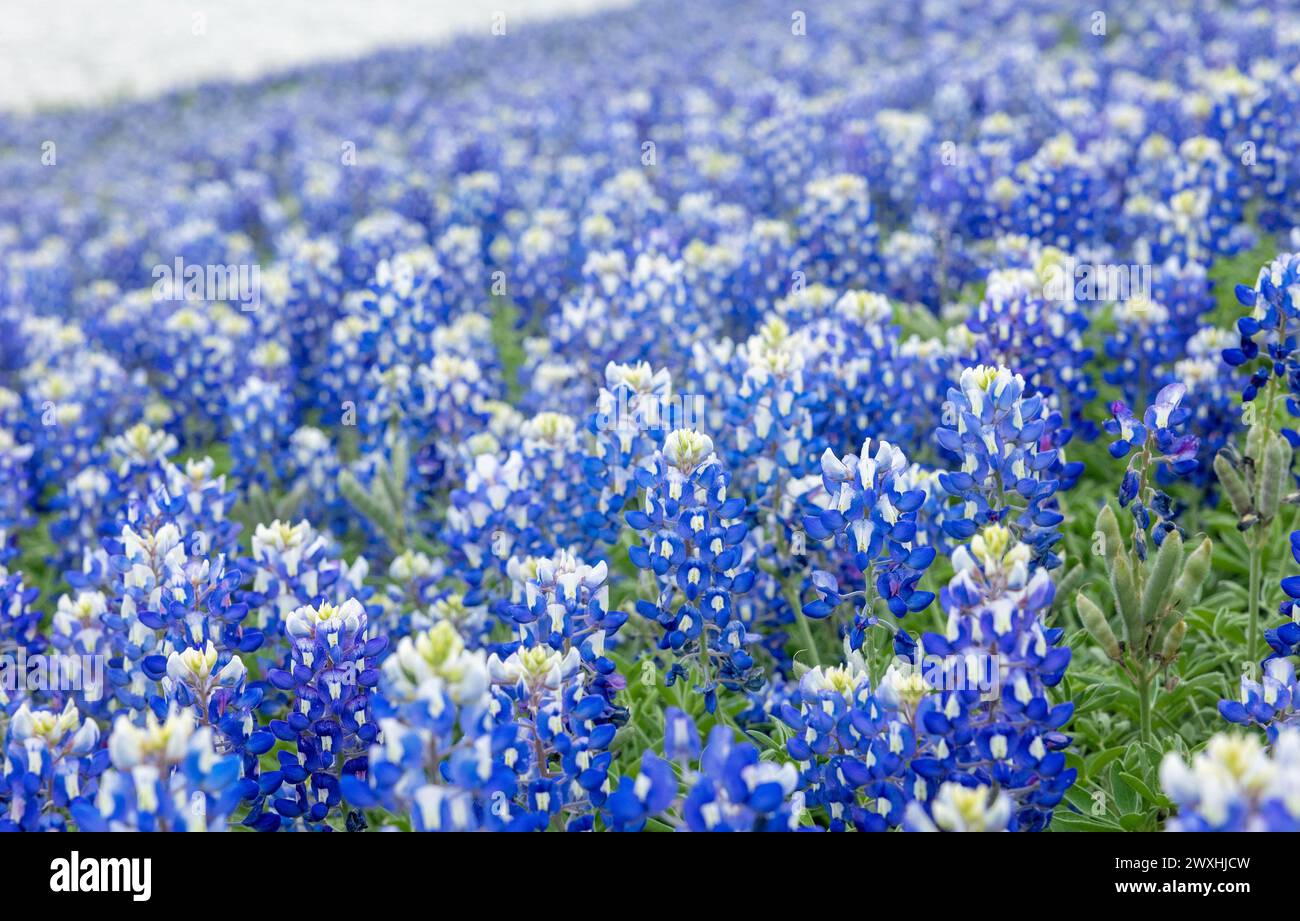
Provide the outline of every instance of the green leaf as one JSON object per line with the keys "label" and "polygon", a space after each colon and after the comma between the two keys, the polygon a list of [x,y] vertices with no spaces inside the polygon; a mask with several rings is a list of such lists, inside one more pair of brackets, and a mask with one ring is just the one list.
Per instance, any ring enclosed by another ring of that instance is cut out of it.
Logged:
{"label": "green leaf", "polygon": [[1105,767],[1123,755],[1126,747],[1120,746],[1109,748],[1087,757],[1085,761],[1086,767],[1085,776],[1089,778],[1097,777]]}
{"label": "green leaf", "polygon": [[1077,832],[1108,832],[1121,831],[1122,827],[1117,823],[1106,818],[1083,815],[1066,811],[1057,811],[1053,816],[1051,827],[1052,831]]}

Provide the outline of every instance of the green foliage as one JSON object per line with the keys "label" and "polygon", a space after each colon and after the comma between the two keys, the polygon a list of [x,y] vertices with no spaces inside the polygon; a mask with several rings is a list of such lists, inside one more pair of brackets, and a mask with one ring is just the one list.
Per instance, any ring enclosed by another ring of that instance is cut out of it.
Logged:
{"label": "green foliage", "polygon": [[411,542],[406,520],[407,498],[406,492],[409,473],[409,450],[405,438],[393,438],[390,461],[377,460],[373,481],[367,489],[351,471],[346,469],[340,472],[338,482],[340,493],[385,539],[394,554],[401,554]]}

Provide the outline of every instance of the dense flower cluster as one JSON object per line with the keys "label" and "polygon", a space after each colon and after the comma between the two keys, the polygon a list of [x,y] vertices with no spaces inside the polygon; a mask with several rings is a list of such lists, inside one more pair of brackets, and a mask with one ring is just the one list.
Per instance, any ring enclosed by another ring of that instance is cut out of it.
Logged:
{"label": "dense flower cluster", "polygon": [[1297,784],[1300,780],[1300,733],[1291,730],[1280,734],[1270,754],[1256,737],[1229,733],[1218,734],[1188,764],[1176,753],[1170,752],[1160,766],[1161,781],[1167,794],[1178,807],[1178,815],[1170,824],[1170,831],[1300,831],[1300,810],[1297,806]]}
{"label": "dense flower cluster", "polygon": [[[1300,262],[1274,236],[1300,223],[1300,19],[1225,3],[1130,3],[1121,30],[1087,30],[1044,0],[940,0],[900,13],[882,0],[850,0],[805,13],[765,0],[687,5],[648,0],[584,20],[544,24],[107,107],[6,116],[0,140],[0,830],[330,830],[1037,831],[1062,826],[1295,829],[1300,576],[1272,576],[1284,521],[1295,527],[1294,418],[1300,416]],[[1162,731],[1180,736],[1160,771],[1167,798],[1116,817],[1085,810],[1153,787]],[[1218,712],[1251,735],[1214,736],[1196,705],[1260,660]],[[1284,622],[1256,624],[1280,600]]]}

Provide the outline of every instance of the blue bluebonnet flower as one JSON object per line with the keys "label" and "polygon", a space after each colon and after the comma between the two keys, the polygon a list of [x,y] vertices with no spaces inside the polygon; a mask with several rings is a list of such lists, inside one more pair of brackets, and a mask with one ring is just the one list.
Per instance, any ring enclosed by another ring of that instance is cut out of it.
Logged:
{"label": "blue bluebonnet flower", "polygon": [[736,743],[731,727],[718,725],[711,731],[700,755],[699,773],[682,803],[682,813],[687,829],[700,832],[739,831],[791,831],[797,827],[799,818],[790,801],[797,782],[797,772],[793,765],[761,760],[757,747],[748,742]]}
{"label": "blue bluebonnet flower", "polygon": [[1219,832],[1242,831],[1300,831],[1300,811],[1296,806],[1296,784],[1300,771],[1300,732],[1287,730],[1280,733],[1270,753],[1254,734],[1218,733],[1187,764],[1179,753],[1169,752],[1160,765],[1160,780],[1165,793],[1176,805],[1178,813],[1167,825],[1168,831]]}
{"label": "blue bluebonnet flower", "polygon": [[1036,560],[1049,569],[1060,563],[1054,548],[1059,539],[1058,527],[1063,518],[1054,495],[1071,486],[1083,470],[1081,463],[1065,461],[1052,436],[1060,425],[1060,415],[1049,410],[1041,396],[1026,396],[1024,378],[1003,367],[979,366],[962,370],[957,388],[950,388],[944,410],[945,425],[935,433],[940,446],[960,460],[959,471],[939,474],[941,488],[958,501],[961,518],[954,512],[944,522],[945,533],[959,541],[970,537],[986,523],[1004,523],[1034,550]]}
{"label": "blue bluebonnet flower", "polygon": [[951,781],[940,784],[938,792],[927,802],[912,801],[908,804],[904,819],[904,829],[913,832],[991,832],[1006,831],[1012,816],[1011,800],[1006,794],[993,787],[977,784],[970,785]]}
{"label": "blue bluebonnet flower", "polygon": [[[20,529],[30,526],[33,491],[27,469],[27,465],[32,453],[30,446],[17,443],[11,430],[0,426],[0,566],[9,560],[17,551],[15,540]],[[0,402],[4,401],[7,391],[0,391]]]}
{"label": "blue bluebonnet flower", "polygon": [[565,293],[564,279],[573,277],[580,267],[580,250],[575,244],[576,231],[573,215],[562,208],[541,208],[529,215],[528,222],[509,243],[508,257],[513,267],[509,280],[519,303],[527,305],[544,305],[559,302]]}
{"label": "blue bluebonnet flower", "polygon": [[4,759],[0,782],[0,800],[5,806],[4,816],[0,820],[0,829],[34,831],[63,830],[65,823],[63,812],[80,796],[94,792],[96,779],[107,765],[107,755],[99,746],[100,732],[95,720],[83,719],[74,700],[69,698],[61,710],[31,709],[25,702],[10,718],[4,740]]}
{"label": "blue bluebonnet flower", "polygon": [[163,719],[147,713],[143,727],[135,725],[128,716],[118,716],[104,753],[113,767],[104,772],[94,795],[84,795],[70,810],[80,829],[88,831],[222,831],[239,800],[238,786],[239,758],[219,753],[212,729],[198,726],[190,711],[172,711]]}
{"label": "blue bluebonnet flower", "polygon": [[[1289,576],[1282,580],[1281,586],[1287,597],[1280,606],[1280,612],[1300,625],[1300,576]],[[1290,628],[1284,626],[1277,631],[1276,642],[1270,641],[1270,646],[1280,655],[1287,655],[1292,647],[1300,643],[1300,629]],[[1292,558],[1300,564],[1300,530],[1290,535],[1290,547]]]}
{"label": "blue bluebonnet flower", "polygon": [[1262,268],[1255,286],[1237,285],[1236,292],[1237,300],[1251,311],[1236,322],[1241,341],[1237,347],[1225,349],[1221,356],[1229,366],[1248,370],[1251,374],[1241,392],[1242,402],[1251,402],[1273,378],[1283,378],[1288,384],[1297,372],[1294,354],[1297,326],[1300,322],[1300,305],[1295,304],[1290,293],[1300,276],[1300,256],[1285,253]]}
{"label": "blue bluebonnet flower", "polygon": [[302,487],[301,514],[338,535],[345,531],[349,522],[346,504],[339,493],[338,480],[342,465],[335,447],[329,436],[321,429],[311,426],[301,426],[290,435],[284,458],[285,481]]}
{"label": "blue bluebonnet flower", "polygon": [[900,329],[894,318],[894,307],[885,296],[873,290],[848,290],[834,299],[829,311],[817,312],[824,303],[821,292],[790,299],[784,305],[809,316],[807,326],[813,345],[806,360],[808,385],[816,394],[811,407],[815,423],[828,445],[844,451],[857,446],[864,431],[901,445],[913,439],[915,421],[906,417],[905,366],[901,360]]}
{"label": "blue bluebonnet flower", "polygon": [[366,284],[374,277],[379,265],[399,254],[415,249],[427,243],[425,229],[392,211],[380,211],[364,217],[353,225],[346,244],[340,252],[340,264],[346,281],[355,289]]}
{"label": "blue bluebonnet flower", "polygon": [[1287,659],[1279,656],[1267,658],[1258,679],[1249,675],[1242,675],[1239,700],[1220,700],[1218,707],[1220,715],[1230,722],[1248,726],[1259,725],[1266,729],[1270,742],[1276,742],[1279,732],[1285,727],[1300,724],[1300,685],[1297,685],[1296,667]]}
{"label": "blue bluebonnet flower", "polygon": [[1134,452],[1121,482],[1119,497],[1121,505],[1129,508],[1139,526],[1135,536],[1138,555],[1145,559],[1145,534],[1151,526],[1151,512],[1155,513],[1157,522],[1151,533],[1158,547],[1170,530],[1181,530],[1174,520],[1175,512],[1172,499],[1151,481],[1189,473],[1196,468],[1199,442],[1194,435],[1176,432],[1191,417],[1191,410],[1181,404],[1187,388],[1180,382],[1163,387],[1139,421],[1126,404],[1117,400],[1111,407],[1113,418],[1105,424],[1106,430],[1117,438],[1109,447],[1112,457],[1123,458]]}
{"label": "blue bluebonnet flower", "polygon": [[929,150],[935,143],[933,122],[927,113],[887,107],[873,116],[865,139],[867,164],[866,178],[872,188],[882,190],[885,203],[885,223],[895,224],[905,219],[915,205],[931,154]]}
{"label": "blue bluebonnet flower", "polygon": [[991,523],[953,553],[954,577],[940,597],[948,618],[945,634],[926,633],[921,640],[926,654],[942,657],[942,666],[925,676],[936,692],[920,705],[920,726],[940,740],[929,740],[933,747],[911,765],[929,784],[956,774],[994,785],[1010,794],[1016,810],[1012,827],[1018,830],[1038,830],[1050,823],[1051,813],[1076,778],[1076,770],[1066,767],[1064,750],[1070,739],[1059,730],[1073,717],[1074,702],[1052,703],[1046,690],[1059,684],[1071,659],[1071,649],[1061,644],[1063,629],[1045,626],[1044,617],[1056,594],[1047,570],[1033,567],[1032,550],[1007,527]]}
{"label": "blue bluebonnet flower", "polygon": [[1105,354],[1116,364],[1102,374],[1106,382],[1119,388],[1125,402],[1131,405],[1141,405],[1148,397],[1152,379],[1159,368],[1180,358],[1186,343],[1173,323],[1170,310],[1159,302],[1134,298],[1116,303],[1113,313],[1116,330],[1105,342]]}
{"label": "blue bluebonnet flower", "polygon": [[305,519],[294,524],[278,521],[256,525],[251,543],[252,554],[251,565],[245,564],[252,574],[251,592],[245,598],[253,609],[257,629],[281,636],[290,613],[301,607],[326,599],[340,605],[352,596],[368,602],[374,588],[364,584],[369,568],[364,557],[359,557],[350,566],[338,558],[336,549],[327,538],[317,533]]}
{"label": "blue bluebonnet flower", "polygon": [[[256,483],[264,489],[280,477],[284,463],[279,457],[291,431],[292,404],[282,388],[259,377],[249,377],[233,397],[230,407],[230,436],[228,441],[234,466],[248,482]],[[288,352],[280,351],[286,359]]]}
{"label": "blue bluebonnet flower", "polygon": [[[338,243],[329,237],[310,237],[305,235],[285,244],[284,248],[287,264],[287,281],[289,290],[281,315],[293,367],[299,370],[303,381],[296,386],[299,391],[310,391],[305,382],[318,380],[323,362],[328,354],[329,333],[340,312],[343,296],[343,274],[339,263],[340,255]],[[318,395],[308,392],[299,392],[300,397],[308,401]]]}
{"label": "blue bluebonnet flower", "polygon": [[[834,539],[848,554],[867,585],[898,619],[929,606],[935,596],[917,585],[935,556],[935,549],[918,541],[917,513],[927,497],[923,490],[909,489],[904,475],[910,466],[902,452],[885,441],[874,446],[869,438],[863,445],[860,454],[838,458],[828,449],[822,458],[822,480],[830,502],[827,507],[803,518],[804,529],[811,540]],[[834,574],[814,571],[810,582],[819,599],[803,606],[804,615],[817,618],[829,616],[844,595]],[[854,646],[859,645],[865,630],[880,616],[867,598],[854,620]]]}
{"label": "blue bluebonnet flower", "polygon": [[589,544],[585,516],[593,501],[594,488],[582,469],[586,456],[586,445],[576,418],[559,413],[543,412],[524,422],[519,429],[520,448],[527,477],[538,492],[544,494],[552,506],[538,528],[544,546],[557,549],[564,548],[583,549]]}
{"label": "blue bluebonnet flower", "polygon": [[1049,406],[1060,413],[1066,424],[1056,427],[1053,446],[1062,447],[1076,434],[1089,441],[1096,430],[1082,411],[1096,394],[1088,367],[1093,355],[1084,338],[1091,323],[1087,300],[1076,293],[1075,262],[1060,250],[1032,245],[1021,251],[1022,238],[1000,238],[1011,267],[988,272],[984,297],[963,321],[971,336],[972,363],[1008,367],[1023,377],[1029,396],[1042,395]]}
{"label": "blue bluebonnet flower", "polygon": [[940,308],[944,293],[945,278],[941,277],[939,243],[933,234],[908,231],[896,231],[885,240],[881,253],[884,289],[890,297],[905,303],[920,303],[934,310]]}
{"label": "blue bluebonnet flower", "polygon": [[875,288],[882,276],[877,249],[880,233],[874,218],[867,180],[860,176],[842,174],[809,182],[805,188],[797,220],[799,254],[798,265],[812,280],[834,287]]}
{"label": "blue bluebonnet flower", "polygon": [[728,495],[730,477],[714,453],[711,438],[694,430],[680,428],[668,434],[650,466],[638,468],[635,479],[644,491],[643,507],[626,512],[627,523],[636,531],[645,532],[644,543],[631,546],[628,557],[638,568],[653,573],[658,594],[654,600],[639,599],[636,612],[657,622],[663,631],[658,647],[692,659],[699,668],[697,689],[704,695],[710,713],[715,708],[718,685],[738,690],[755,680],[756,664],[746,649],[750,641],[743,623],[733,617],[732,598],[753,586],[754,572],[745,565],[742,543],[746,535],[744,498]]}
{"label": "blue bluebonnet flower", "polygon": [[790,291],[795,281],[793,274],[798,268],[794,260],[794,231],[786,221],[754,220],[746,231],[740,247],[736,264],[729,276],[725,307],[738,329],[747,329],[774,309],[778,300]]}
{"label": "blue bluebonnet flower", "polygon": [[800,819],[798,803],[794,799],[798,776],[794,765],[761,760],[757,747],[748,742],[736,742],[732,728],[716,725],[701,748],[695,724],[681,711],[671,707],[665,713],[666,728],[665,757],[680,764],[687,790],[680,796],[677,776],[669,762],[646,750],[635,778],[624,777],[608,802],[611,826],[620,830],[640,830],[651,817],[683,830],[697,832],[776,832],[797,830]]}
{"label": "blue bluebonnet flower", "polygon": [[755,502],[777,505],[789,482],[812,473],[819,453],[810,405],[816,397],[805,384],[805,365],[813,355],[813,345],[802,331],[792,331],[780,317],[770,317],[738,351],[738,358],[745,363],[742,378],[726,415],[736,445],[729,467],[743,481]]}
{"label": "blue bluebonnet flower", "polygon": [[1091,149],[1081,149],[1074,135],[1066,131],[1047,139],[1033,156],[1016,167],[1014,179],[1014,204],[1011,209],[1022,232],[1047,244],[1069,251],[1102,238],[1106,216],[1105,199],[1108,189],[1102,169]]}
{"label": "blue bluebonnet flower", "polygon": [[368,752],[368,771],[364,777],[346,773],[341,779],[341,791],[349,804],[365,807],[377,805],[410,815],[412,827],[419,831],[505,829],[518,818],[514,808],[519,786],[518,773],[529,769],[531,752],[515,724],[496,715],[484,651],[468,649],[450,621],[441,621],[426,630],[403,637],[382,666],[380,692],[373,703],[380,718],[381,733]]}
{"label": "blue bluebonnet flower", "polygon": [[1168,371],[1168,380],[1185,383],[1191,415],[1187,423],[1189,431],[1195,433],[1200,443],[1196,469],[1185,474],[1189,480],[1212,489],[1216,480],[1212,471],[1213,457],[1236,436],[1242,425],[1241,403],[1231,370],[1221,359],[1221,351],[1232,346],[1235,338],[1230,331],[1213,327],[1202,327],[1186,341],[1183,357],[1174,362]]}
{"label": "blue bluebonnet flower", "polygon": [[[244,822],[260,830],[273,830],[285,820],[322,823],[341,800],[339,778],[366,773],[366,752],[379,733],[370,700],[379,677],[376,665],[389,643],[385,635],[370,635],[367,611],[359,601],[351,597],[338,606],[329,602],[301,606],[289,614],[284,625],[290,648],[283,667],[266,673],[271,686],[290,693],[289,712],[284,719],[270,721],[270,729],[278,739],[295,744],[295,751],[279,751],[280,770],[262,779],[262,791],[264,798]],[[274,811],[262,811],[263,804]]]}
{"label": "blue bluebonnet flower", "polygon": [[549,318],[548,333],[557,351],[588,355],[591,367],[600,367],[612,361],[631,363],[646,361],[660,367],[710,329],[715,320],[702,314],[685,279],[685,266],[682,260],[649,245],[630,258],[623,250],[590,252],[583,265],[581,286]]}
{"label": "blue bluebonnet flower", "polygon": [[622,523],[622,513],[636,499],[639,488],[635,472],[650,461],[668,433],[679,426],[684,407],[674,401],[672,381],[666,369],[654,370],[648,363],[626,364],[611,362],[604,367],[605,384],[598,394],[595,411],[587,418],[587,428],[596,438],[593,452],[582,465],[593,490],[600,490],[591,499],[592,506],[584,513],[584,521],[589,531],[609,543],[614,543]]}
{"label": "blue bluebonnet flower", "polygon": [[844,664],[811,668],[805,672],[789,699],[779,706],[780,719],[794,731],[786,747],[799,766],[799,795],[803,808],[824,810],[828,829],[838,832],[850,827],[864,831],[882,831],[900,824],[910,790],[901,780],[908,760],[917,754],[915,723],[906,703],[895,694],[888,705],[872,688],[865,660],[846,637]]}
{"label": "blue bluebonnet flower", "polygon": [[495,706],[518,726],[533,755],[522,782],[521,802],[517,803],[525,827],[543,829],[556,817],[565,819],[568,830],[580,830],[591,825],[590,809],[601,804],[608,792],[608,771],[613,755],[607,750],[617,728],[612,722],[596,722],[609,704],[601,694],[588,695],[580,649],[567,643],[564,652],[543,645],[519,646],[504,659],[493,652],[486,665],[494,687]]}
{"label": "blue bluebonnet flower", "polygon": [[[33,653],[43,652],[48,641],[41,629],[42,613],[35,603],[40,594],[39,588],[27,584],[24,574],[20,571],[10,569],[0,562],[0,650],[11,651],[20,647]],[[13,692],[21,689],[4,687],[5,682],[0,682],[0,715],[17,705]]]}

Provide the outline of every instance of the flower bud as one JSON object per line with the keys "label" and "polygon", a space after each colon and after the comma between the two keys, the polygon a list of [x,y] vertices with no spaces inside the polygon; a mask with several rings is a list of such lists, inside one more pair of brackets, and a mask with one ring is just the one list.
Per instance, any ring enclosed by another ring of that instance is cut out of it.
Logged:
{"label": "flower bud", "polygon": [[1094,531],[1094,543],[1099,534],[1101,538],[1101,551],[1108,560],[1113,558],[1123,546],[1123,540],[1118,520],[1110,504],[1106,503],[1097,515]]}
{"label": "flower bud", "polygon": [[1213,544],[1207,536],[1187,557],[1172,590],[1173,605],[1176,610],[1184,611],[1199,599],[1203,585],[1209,573],[1212,557]]}
{"label": "flower bud", "polygon": [[1275,435],[1265,448],[1263,462],[1258,481],[1259,499],[1257,506],[1261,518],[1266,522],[1271,520],[1277,513],[1283,492],[1289,478],[1292,455],[1292,449],[1286,438],[1281,435]]}
{"label": "flower bud", "polygon": [[1103,612],[1096,604],[1083,593],[1079,593],[1076,599],[1076,605],[1082,624],[1088,632],[1098,643],[1109,658],[1119,660],[1122,655],[1120,645]]}
{"label": "flower bud", "polygon": [[1253,506],[1244,479],[1228,458],[1222,453],[1218,453],[1215,458],[1213,465],[1214,471],[1228,498],[1235,514],[1241,517],[1250,512]]}
{"label": "flower bud", "polygon": [[1185,620],[1179,619],[1168,632],[1163,641],[1160,654],[1162,659],[1167,662],[1173,660],[1179,653],[1182,641],[1186,633],[1187,625]]}
{"label": "flower bud", "polygon": [[1148,625],[1156,622],[1158,613],[1169,603],[1168,589],[1179,570],[1183,560],[1183,549],[1182,540],[1177,531],[1170,531],[1163,540],[1152,564],[1144,589],[1141,614],[1142,622]]}
{"label": "flower bud", "polygon": [[1127,642],[1132,649],[1140,649],[1143,637],[1143,625],[1140,600],[1139,600],[1132,567],[1126,554],[1117,554],[1112,563],[1111,578],[1111,586],[1117,610],[1125,625]]}

